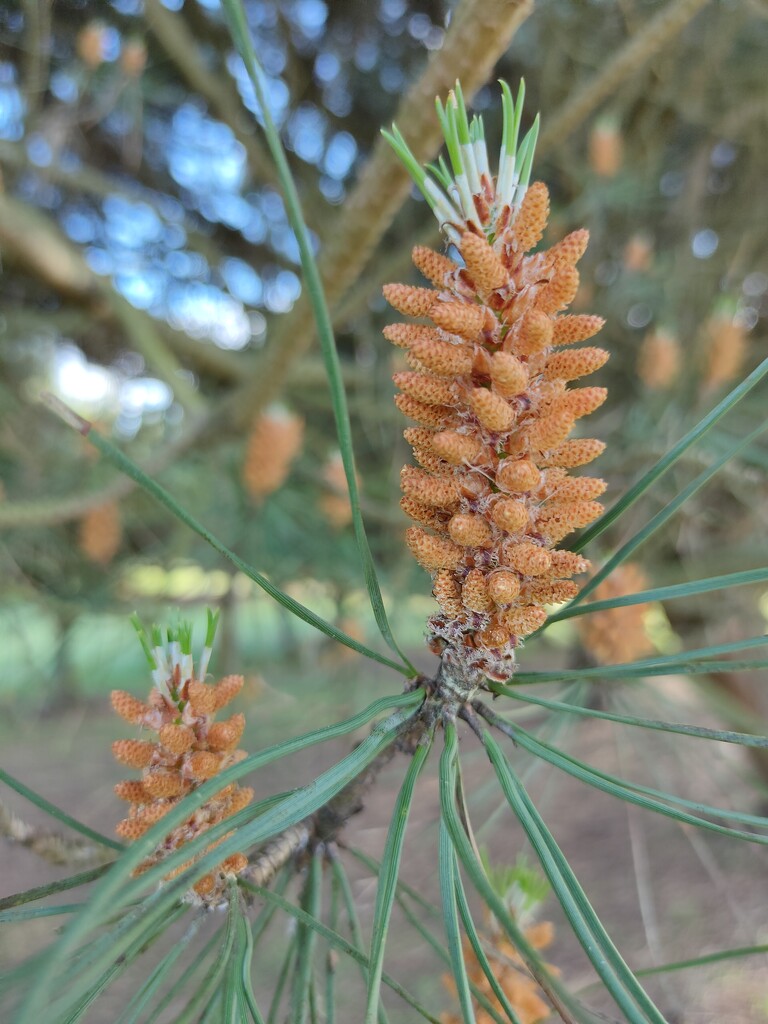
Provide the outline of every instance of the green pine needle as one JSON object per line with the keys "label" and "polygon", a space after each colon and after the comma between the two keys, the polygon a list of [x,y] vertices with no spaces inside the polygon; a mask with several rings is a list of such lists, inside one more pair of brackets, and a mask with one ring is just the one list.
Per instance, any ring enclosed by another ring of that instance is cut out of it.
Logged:
{"label": "green pine needle", "polygon": [[177,637],[180,647],[182,653],[189,656],[192,652],[192,623],[185,621],[180,623],[177,629]]}
{"label": "green pine needle", "polygon": [[215,611],[207,608],[207,626],[205,642],[205,646],[209,648],[213,647],[214,641],[220,618],[220,609]]}
{"label": "green pine needle", "polygon": [[456,124],[459,144],[469,144],[471,140],[470,125],[469,125],[463,93],[460,82],[457,80],[454,88],[456,119]]}
{"label": "green pine needle", "polygon": [[152,670],[156,669],[157,665],[153,654],[150,645],[146,630],[136,612],[130,616],[130,621],[134,629],[147,661]]}

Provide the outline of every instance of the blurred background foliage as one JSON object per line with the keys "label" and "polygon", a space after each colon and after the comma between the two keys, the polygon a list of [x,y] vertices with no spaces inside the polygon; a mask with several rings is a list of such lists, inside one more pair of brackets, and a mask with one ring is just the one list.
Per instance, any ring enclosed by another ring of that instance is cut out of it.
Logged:
{"label": "blurred background foliage", "polygon": [[[247,749],[352,712],[393,680],[285,613],[50,415],[36,400],[48,388],[94,422],[232,549],[304,603],[358,638],[377,643],[351,527],[326,381],[300,276],[297,250],[261,133],[253,93],[215,0],[22,1],[0,5],[0,479],[0,626],[3,636],[2,733],[12,768],[52,799],[110,831],[116,819],[106,692],[117,685],[141,694],[149,683],[126,614],[167,620],[169,604],[200,624],[206,603],[224,607],[215,671],[246,674],[245,699],[261,706],[249,719]],[[431,99],[459,74],[492,139],[499,135],[498,77],[527,81],[525,128],[540,110],[543,124],[534,173],[551,187],[553,214],[548,243],[584,224],[592,231],[575,311],[599,313],[608,320],[600,341],[613,355],[600,376],[610,395],[589,429],[610,443],[596,470],[609,481],[608,506],[765,356],[768,279],[765,239],[768,107],[764,66],[768,32],[766,0],[495,0],[245,1],[249,21],[330,297],[351,411],[365,518],[396,637],[421,666],[423,621],[433,606],[427,578],[403,549],[398,474],[407,454],[390,378],[400,359],[379,334],[391,317],[380,292],[384,281],[419,281],[408,260],[413,243],[440,245],[433,217],[377,134],[393,118],[424,160],[439,143]],[[556,786],[535,758],[524,770],[545,795],[556,788],[558,830],[639,960],[664,961],[650,889],[667,911],[662,938],[674,955],[754,941],[765,921],[756,895],[765,878],[758,852],[709,845],[682,829],[644,832],[630,815],[625,836],[609,806]],[[768,449],[756,440],[683,507],[597,598],[765,565]],[[759,586],[557,623],[521,653],[522,670],[607,664],[734,641],[765,632],[768,597]],[[625,685],[616,708],[687,721],[710,699],[715,723],[764,733],[768,703],[758,677],[722,672],[693,685],[681,677]],[[750,394],[588,552],[596,566],[730,446],[765,419],[765,385]],[[596,730],[553,715],[541,731],[615,767],[627,760],[653,783],[686,791],[693,778],[686,740],[614,743]],[[764,985],[739,965],[715,991],[700,972],[686,991],[685,1009],[725,1020],[765,1020]],[[761,749],[712,757],[704,788],[752,809],[765,793]],[[487,783],[487,762],[476,753],[472,777],[487,810],[481,830],[503,868],[517,849]],[[359,834],[378,857],[388,808],[386,791]],[[9,849],[13,889],[39,880],[23,850]],[[423,972],[435,1007],[450,1003],[433,965]],[[586,979],[579,958],[558,947],[557,962],[570,978]],[[615,699],[601,681],[578,697],[597,709]],[[419,892],[434,885],[434,867],[414,857]],[[411,935],[401,958],[425,963],[425,943]],[[370,878],[356,879],[363,913],[371,910]],[[73,714],[34,723],[29,708]],[[425,801],[420,820],[434,823],[433,806]]]}
{"label": "blurred background foliage", "polygon": [[[74,646],[132,606],[211,601],[251,608],[255,629],[233,629],[223,659],[235,667],[251,632],[278,638],[266,647],[296,649],[296,638],[197,538],[90,453],[87,443],[59,428],[35,401],[42,388],[51,389],[107,432],[231,547],[278,582],[363,635],[368,627],[327,391],[300,280],[297,249],[256,120],[255,98],[215,0],[82,2],[5,4],[0,14],[0,233],[2,312],[0,317],[3,618],[10,628],[12,660],[0,687],[0,701],[28,693],[41,704],[71,699],[93,676]],[[526,121],[541,111],[544,125],[534,174],[551,186],[553,214],[550,240],[584,224],[592,233],[576,309],[605,315],[610,398],[594,431],[610,443],[599,470],[610,482],[609,503],[766,353],[766,126],[768,110],[764,81],[768,12],[760,0],[695,0],[512,4],[295,0],[255,2],[246,5],[268,89],[327,280],[350,401],[366,518],[378,566],[407,642],[417,645],[429,592],[426,579],[404,552],[396,475],[406,456],[389,376],[398,360],[378,333],[388,317],[380,291],[385,280],[418,280],[408,263],[413,242],[438,243],[432,216],[415,194],[395,217],[390,182],[407,191],[394,157],[378,149],[378,128],[404,110],[434,121],[430,98],[421,96],[427,62],[439,66],[447,34],[482,20],[488,38],[516,7],[521,24],[492,74],[527,83]],[[645,551],[645,572],[652,585],[750,567],[765,545],[765,448],[755,444],[673,520]],[[701,601],[680,602],[651,617],[657,647],[722,641],[745,614],[763,624],[752,595],[731,598],[715,621]],[[614,530],[611,543],[631,534],[704,465],[763,415],[765,393],[753,395]],[[499,111],[493,77],[473,97],[494,138]],[[360,174],[373,153],[380,178]],[[420,128],[399,118],[407,138]]]}

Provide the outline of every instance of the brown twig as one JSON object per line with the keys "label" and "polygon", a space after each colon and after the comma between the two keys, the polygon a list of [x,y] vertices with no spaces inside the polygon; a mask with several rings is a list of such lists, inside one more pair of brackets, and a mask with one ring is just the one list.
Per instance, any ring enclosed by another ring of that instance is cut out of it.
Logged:
{"label": "brown twig", "polygon": [[395,740],[372,761],[365,769],[333,798],[306,820],[285,830],[271,840],[252,857],[242,876],[249,883],[259,886],[268,885],[280,869],[305,850],[317,846],[332,846],[350,819],[363,810],[365,797],[376,781],[381,771],[400,753],[412,754],[425,733],[432,727],[431,706],[426,701],[404,724]]}
{"label": "brown twig", "polygon": [[111,862],[115,857],[115,852],[85,839],[68,837],[54,830],[47,829],[28,823],[11,811],[4,803],[0,800],[0,835],[26,848],[51,864],[73,866],[96,866]]}
{"label": "brown twig", "polygon": [[472,701],[472,709],[485,719],[489,724],[498,729],[514,743],[516,743],[513,726],[500,716],[493,711],[480,699],[476,699]]}

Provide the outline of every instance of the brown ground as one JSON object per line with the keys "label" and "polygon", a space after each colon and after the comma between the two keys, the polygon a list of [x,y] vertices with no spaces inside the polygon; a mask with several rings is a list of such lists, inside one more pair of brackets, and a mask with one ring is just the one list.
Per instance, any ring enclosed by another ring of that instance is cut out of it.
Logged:
{"label": "brown ground", "polygon": [[[768,942],[768,871],[763,847],[697,830],[620,802],[530,759],[520,749],[512,752],[513,764],[526,776],[529,790],[626,960],[635,968],[701,955],[721,949]],[[740,748],[570,717],[557,742],[575,755],[608,771],[691,798],[760,813],[750,782],[751,766]],[[99,708],[90,707],[54,720],[18,722],[2,738],[4,767],[49,799],[92,826],[110,833],[121,813],[111,787],[125,773],[110,759],[109,741],[127,733]],[[670,1021],[688,1024],[757,1024],[768,1020],[768,957],[754,956],[648,979],[648,989]],[[501,806],[500,794],[490,780],[490,769],[473,736],[465,732],[461,739],[467,786],[473,798],[474,825],[494,861],[512,861],[529,848],[507,809],[496,813],[485,835],[482,824]],[[412,811],[403,864],[404,878],[423,894],[437,899],[437,759],[434,755],[420,784]],[[387,969],[421,996],[435,1013],[451,1008],[451,999],[440,982],[441,966],[415,933],[398,919],[394,927]],[[364,813],[347,829],[347,840],[376,857],[381,856],[389,815],[404,765],[397,761],[383,775]],[[266,692],[254,704],[244,745],[251,751],[299,731],[292,719],[301,709],[295,697]],[[47,865],[21,847],[3,844],[0,896],[73,873],[71,869]],[[351,743],[343,741],[307,752],[256,781],[260,794],[301,784],[347,751]],[[544,913],[556,923],[558,939],[547,955],[574,989],[586,988],[592,980],[591,968],[550,897]],[[0,928],[0,961],[15,962],[21,950],[34,950],[50,936],[55,918]],[[661,709],[657,717],[703,723],[707,717],[691,703],[691,689],[679,680],[659,680],[651,694],[676,695],[677,712]],[[366,871],[350,861],[349,868],[364,928],[370,924],[376,885]],[[342,973],[339,1021],[358,1024],[361,993],[356,972]],[[257,955],[257,976],[272,980],[286,925],[277,923],[266,950]],[[118,985],[97,1003],[87,1020],[108,1024],[117,1016],[126,992]],[[307,713],[312,726],[349,713],[363,703],[338,707],[312,699]],[[583,994],[586,1002],[612,1022],[622,1018],[610,1001],[593,988]],[[8,804],[30,821],[49,824],[39,812],[14,794],[2,793]],[[418,1019],[397,997],[386,994],[392,1024]],[[63,893],[59,903],[79,898]]]}

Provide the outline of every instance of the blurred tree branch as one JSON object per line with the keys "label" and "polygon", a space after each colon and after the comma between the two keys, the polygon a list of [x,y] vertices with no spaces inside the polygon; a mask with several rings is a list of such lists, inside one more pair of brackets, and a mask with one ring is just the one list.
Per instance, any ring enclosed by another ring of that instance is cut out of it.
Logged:
{"label": "blurred tree branch", "polygon": [[79,249],[67,240],[52,220],[39,210],[21,201],[0,193],[0,248],[59,294],[90,306],[98,306],[100,300],[106,304],[125,331],[133,346],[172,388],[181,404],[191,413],[200,414],[204,402],[193,386],[188,383],[183,368],[169,350],[151,318],[133,307],[107,283],[91,270]]}
{"label": "blurred tree branch", "polygon": [[24,0],[23,5],[25,30],[24,41],[24,59],[22,77],[22,85],[27,107],[27,117],[33,122],[41,105],[47,82],[51,40],[51,12],[52,0]]}
{"label": "blurred tree branch", "polygon": [[[404,97],[395,118],[406,127],[417,161],[431,160],[439,148],[441,136],[433,105],[435,95],[446,93],[459,78],[468,101],[484,83],[500,55],[505,52],[515,32],[533,10],[533,0],[461,0],[440,49],[432,53],[423,72]],[[363,171],[323,249],[322,272],[329,305],[334,306],[354,284],[411,188],[410,179],[383,139],[379,138]],[[234,398],[238,423],[254,415],[278,395],[292,363],[308,348],[314,337],[306,297],[302,297],[291,312],[275,325],[268,352]]]}
{"label": "blurred tree branch", "polygon": [[[122,499],[138,486],[132,479],[124,475],[117,475],[110,483],[97,490],[85,492],[81,490],[70,496],[54,496],[33,501],[12,502],[8,501],[0,503],[0,529],[58,524],[80,518],[87,512],[108,502]],[[207,420],[202,417],[191,421],[177,438],[164,442],[162,448],[151,458],[141,463],[141,468],[148,474],[155,476],[172,463],[197,440],[206,428]]]}
{"label": "blurred tree branch", "polygon": [[[0,138],[0,164],[17,171],[26,171],[43,180],[72,192],[87,195],[97,200],[102,200],[111,197],[120,197],[130,202],[147,204],[162,221],[166,221],[161,205],[157,201],[156,191],[150,185],[136,179],[129,179],[109,174],[79,162],[75,167],[67,167],[55,162],[41,166],[31,162],[25,145]],[[225,257],[217,240],[194,224],[187,213],[182,222],[185,233],[187,245],[190,250],[200,253],[211,267],[218,266]],[[252,256],[253,248],[243,244],[243,257],[249,251]],[[237,373],[232,371],[234,379],[243,373],[238,367]],[[227,373],[222,367],[218,372]]]}
{"label": "blurred tree branch", "polygon": [[208,69],[198,41],[182,15],[173,13],[158,0],[145,0],[144,7],[148,26],[192,90],[206,100],[212,112],[229,126],[246,151],[249,167],[255,181],[276,184],[277,178],[271,160],[256,135],[257,127],[252,115],[243,106],[231,78],[227,75],[215,74]]}
{"label": "blurred tree branch", "polygon": [[584,122],[588,116],[628,78],[654,57],[659,50],[673,39],[709,0],[673,0],[639,31],[633,35],[606,65],[567,100],[560,110],[547,117],[538,142],[537,151],[540,156],[550,151]]}
{"label": "blurred tree branch", "polygon": [[58,293],[82,302],[93,302],[100,290],[97,277],[88,266],[79,250],[66,239],[49,217],[38,209],[8,195],[0,192],[0,246],[4,253],[37,277]]}
{"label": "blurred tree branch", "polygon": [[127,184],[102,172],[86,167],[80,166],[75,169],[64,169],[53,163],[46,166],[33,166],[29,159],[26,148],[23,144],[3,139],[0,142],[0,162],[18,169],[31,169],[47,181],[92,194],[100,199],[110,195],[121,195],[130,200],[144,197],[142,187],[133,183]]}

